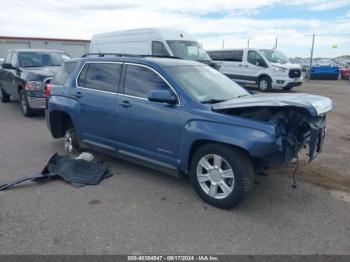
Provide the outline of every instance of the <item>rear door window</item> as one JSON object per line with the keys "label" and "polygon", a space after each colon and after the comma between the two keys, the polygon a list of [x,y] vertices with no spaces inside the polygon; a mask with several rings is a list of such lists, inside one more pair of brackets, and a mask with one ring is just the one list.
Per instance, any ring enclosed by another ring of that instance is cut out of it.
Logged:
{"label": "rear door window", "polygon": [[221,60],[222,56],[221,57],[221,52],[219,51],[208,51],[208,53],[212,60]]}
{"label": "rear door window", "polygon": [[78,79],[78,83],[79,87],[82,87],[95,90],[102,91],[113,92],[117,92],[117,88],[119,83],[122,67],[122,64],[114,63],[89,63],[85,65],[85,66],[80,75]]}
{"label": "rear door window", "polygon": [[65,62],[60,68],[57,72],[56,74],[51,81],[51,84],[56,85],[64,85],[67,81],[69,77],[76,67],[77,63],[78,62]]}
{"label": "rear door window", "polygon": [[242,62],[243,58],[243,50],[234,50],[236,51],[231,51],[225,52],[225,59],[226,61],[237,62]]}
{"label": "rear door window", "polygon": [[164,42],[158,41],[153,41],[152,44],[152,55],[157,56],[169,56],[169,54],[164,44],[162,43]]}
{"label": "rear door window", "polygon": [[124,89],[124,94],[136,97],[143,98],[148,98],[149,92],[152,90],[169,90],[169,87],[165,81],[157,74],[148,68],[140,66],[134,65],[127,65],[125,80]]}
{"label": "rear door window", "polygon": [[242,62],[243,56],[243,50],[236,50],[232,51],[210,51],[209,53],[210,57],[214,60],[224,61],[235,62]]}

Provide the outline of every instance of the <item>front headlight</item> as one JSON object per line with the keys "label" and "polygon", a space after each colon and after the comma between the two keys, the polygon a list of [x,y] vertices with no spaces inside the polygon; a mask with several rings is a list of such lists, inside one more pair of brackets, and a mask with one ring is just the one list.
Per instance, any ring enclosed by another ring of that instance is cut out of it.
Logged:
{"label": "front headlight", "polygon": [[26,90],[42,90],[43,84],[43,82],[39,81],[27,81],[25,87]]}
{"label": "front headlight", "polygon": [[289,71],[287,69],[279,67],[274,67],[274,71],[280,73],[286,73]]}

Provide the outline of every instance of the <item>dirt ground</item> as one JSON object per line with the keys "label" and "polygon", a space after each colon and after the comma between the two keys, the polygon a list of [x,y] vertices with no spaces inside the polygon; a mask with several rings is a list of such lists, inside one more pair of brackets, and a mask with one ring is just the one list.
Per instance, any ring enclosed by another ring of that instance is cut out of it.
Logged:
{"label": "dirt ground", "polygon": [[[325,96],[331,98],[333,102],[333,111],[327,115],[327,133],[322,152],[310,163],[308,163],[306,155],[302,153],[298,171],[296,175],[298,180],[310,183],[329,189],[350,192],[350,82],[343,80],[334,81],[320,80],[306,80],[304,84],[300,87],[295,88],[294,92],[302,92]],[[291,175],[295,166],[290,166],[272,169],[267,173],[276,174]]]}

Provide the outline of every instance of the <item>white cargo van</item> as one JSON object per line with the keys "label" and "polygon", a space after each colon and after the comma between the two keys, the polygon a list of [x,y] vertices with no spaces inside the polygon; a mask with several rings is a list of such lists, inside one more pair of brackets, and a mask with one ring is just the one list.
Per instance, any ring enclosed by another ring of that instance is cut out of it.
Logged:
{"label": "white cargo van", "polygon": [[137,29],[97,34],[93,35],[91,42],[90,49],[90,53],[114,53],[140,55],[160,56],[162,57],[173,56],[185,59],[200,61],[210,65],[214,64],[207,53],[190,34],[185,31],[165,28],[147,28],[143,29]]}
{"label": "white cargo van", "polygon": [[220,67],[220,71],[235,81],[243,83],[256,84],[261,91],[268,91],[274,88],[281,88],[285,90],[289,90],[296,86],[300,86],[303,82],[300,65],[296,64],[291,64],[284,54],[274,49],[260,49],[247,48],[243,49],[225,49],[208,51],[208,53],[214,62],[218,63]]}

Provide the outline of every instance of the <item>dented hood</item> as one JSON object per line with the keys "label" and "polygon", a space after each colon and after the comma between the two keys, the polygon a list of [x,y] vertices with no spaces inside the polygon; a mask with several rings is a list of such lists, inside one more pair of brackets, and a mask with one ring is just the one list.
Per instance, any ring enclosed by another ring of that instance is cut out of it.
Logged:
{"label": "dented hood", "polygon": [[246,96],[239,98],[233,99],[218,103],[212,105],[212,110],[217,111],[228,109],[240,108],[259,107],[294,107],[303,108],[309,111],[311,115],[316,116],[322,115],[332,110],[332,100],[327,97],[302,93],[292,94],[276,93],[278,94],[255,94]]}

